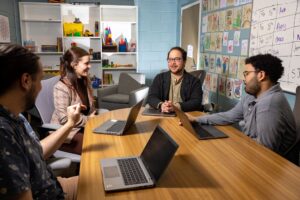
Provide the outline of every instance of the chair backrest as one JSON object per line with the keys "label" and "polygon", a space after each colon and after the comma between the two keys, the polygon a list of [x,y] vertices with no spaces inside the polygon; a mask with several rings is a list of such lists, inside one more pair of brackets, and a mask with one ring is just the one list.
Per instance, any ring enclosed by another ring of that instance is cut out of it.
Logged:
{"label": "chair backrest", "polygon": [[119,78],[118,89],[118,93],[123,94],[128,94],[132,91],[138,89],[142,87],[142,84],[141,84],[133,78],[127,73],[121,73]]}
{"label": "chair backrest", "polygon": [[60,77],[61,76],[57,76],[44,80],[41,81],[42,87],[42,88],[39,94],[36,99],[35,105],[40,115],[43,124],[44,123],[50,123],[52,116],[53,113],[55,108],[54,109],[53,91],[54,85],[59,81]]}
{"label": "chair backrest", "polygon": [[201,85],[203,84],[206,74],[206,71],[204,70],[196,70],[194,71],[188,72],[197,78],[200,79]]}
{"label": "chair backrest", "polygon": [[284,157],[290,161],[297,165],[300,165],[300,128],[300,86],[297,86],[296,91],[296,97],[295,104],[293,109],[293,113],[296,124],[296,129],[298,142],[294,145]]}

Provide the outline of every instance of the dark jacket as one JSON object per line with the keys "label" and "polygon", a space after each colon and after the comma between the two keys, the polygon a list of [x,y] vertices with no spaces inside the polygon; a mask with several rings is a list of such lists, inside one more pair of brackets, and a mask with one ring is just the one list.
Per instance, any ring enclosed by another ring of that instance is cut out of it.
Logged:
{"label": "dark jacket", "polygon": [[[183,78],[180,91],[180,94],[183,102],[181,103],[180,103],[182,111],[187,112],[191,111],[202,110],[202,86],[200,80],[185,71],[184,70]],[[157,107],[160,102],[164,102],[165,100],[169,100],[169,93],[171,81],[171,73],[169,70],[168,72],[164,72],[157,75],[154,79],[150,88],[148,96],[147,101],[152,107],[157,108]]]}

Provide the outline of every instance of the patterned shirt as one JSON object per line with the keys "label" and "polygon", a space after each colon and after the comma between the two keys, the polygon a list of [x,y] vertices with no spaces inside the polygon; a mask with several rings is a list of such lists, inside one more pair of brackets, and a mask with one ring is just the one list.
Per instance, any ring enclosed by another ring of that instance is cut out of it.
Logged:
{"label": "patterned shirt", "polygon": [[11,197],[31,189],[33,198],[46,200],[49,199],[64,199],[62,188],[53,174],[51,170],[47,165],[43,157],[42,148],[35,134],[29,124],[23,116],[16,117],[0,105],[0,199],[8,199]]}

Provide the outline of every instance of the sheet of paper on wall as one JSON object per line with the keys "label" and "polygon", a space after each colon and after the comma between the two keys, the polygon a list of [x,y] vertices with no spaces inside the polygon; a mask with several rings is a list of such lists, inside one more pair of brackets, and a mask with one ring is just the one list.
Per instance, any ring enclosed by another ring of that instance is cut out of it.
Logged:
{"label": "sheet of paper on wall", "polygon": [[248,54],[248,40],[242,40],[241,44],[242,42],[241,47],[241,55],[243,56],[247,56]]}
{"label": "sheet of paper on wall", "polygon": [[10,41],[10,36],[9,21],[8,17],[1,15],[0,16],[0,43],[9,43]]}
{"label": "sheet of paper on wall", "polygon": [[193,58],[193,46],[189,44],[187,47],[187,56],[191,58]]}

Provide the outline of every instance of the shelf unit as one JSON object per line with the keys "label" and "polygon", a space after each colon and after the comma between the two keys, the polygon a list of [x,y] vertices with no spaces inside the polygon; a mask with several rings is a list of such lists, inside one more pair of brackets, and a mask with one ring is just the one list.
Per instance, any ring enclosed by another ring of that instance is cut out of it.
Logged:
{"label": "shelf unit", "polygon": [[[75,5],[71,4],[26,2],[19,2],[20,21],[22,44],[25,45],[26,41],[35,41],[33,51],[40,56],[46,71],[59,70],[59,57],[62,56],[64,51],[71,47],[74,43],[78,46],[88,51],[91,49],[95,52],[100,52],[100,59],[91,60],[91,67],[90,72],[91,76],[101,77],[103,81],[107,73],[112,74],[114,84],[118,83],[119,74],[124,71],[133,72],[137,72],[137,63],[138,55],[136,51],[138,39],[137,36],[137,6],[116,6],[104,5],[100,6],[92,4]],[[127,39],[130,52],[103,52],[102,46],[105,27],[110,27],[112,34],[112,38],[117,44],[121,37]],[[98,21],[99,25],[99,36],[87,37],[69,37],[64,35],[64,23],[73,23],[78,17],[84,27],[84,31],[88,30],[95,35],[95,22]],[[58,45],[58,38],[60,38],[61,47],[57,51],[47,52],[43,52],[41,46],[44,45]],[[103,59],[109,64],[113,63],[117,67],[103,68]]]}
{"label": "shelf unit", "polygon": [[[58,50],[51,52],[42,52],[41,45],[57,45],[58,38],[62,37],[61,23],[60,4],[52,3],[53,4],[45,3],[39,3],[23,2],[19,3],[20,20],[21,36],[23,45],[27,44],[28,46],[32,45],[31,49],[40,56],[42,63],[45,68],[55,69],[59,69],[59,57],[63,54],[62,50]],[[34,41],[34,44],[33,44],[29,41]]]}
{"label": "shelf unit", "polygon": [[101,22],[100,20],[101,25],[100,26],[101,32],[104,32],[105,28],[109,27],[112,33],[112,40],[118,43],[121,37],[126,38],[129,46],[135,42],[135,48],[134,52],[106,52],[102,51],[102,59],[108,59],[110,64],[112,62],[117,65],[122,66],[127,65],[131,65],[132,67],[103,68],[103,80],[105,80],[105,75],[108,73],[112,74],[112,78],[113,82],[112,84],[117,84],[118,82],[119,76],[121,72],[137,72],[137,60],[138,56],[136,52],[137,40],[138,42],[137,33],[137,23],[138,25],[137,16],[137,6],[114,6],[104,5],[100,7],[100,16]]}

